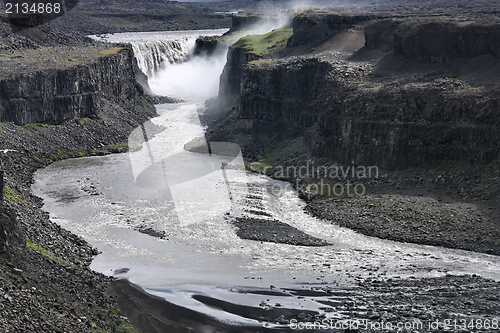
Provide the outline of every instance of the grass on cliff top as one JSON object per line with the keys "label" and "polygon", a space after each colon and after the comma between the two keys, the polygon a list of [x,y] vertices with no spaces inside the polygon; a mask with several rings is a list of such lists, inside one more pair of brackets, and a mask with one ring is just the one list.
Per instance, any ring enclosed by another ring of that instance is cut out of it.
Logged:
{"label": "grass on cliff top", "polygon": [[117,48],[112,48],[98,51],[98,54],[102,56],[111,56],[116,55],[120,52],[124,50],[125,50],[129,49],[125,47],[115,47]]}
{"label": "grass on cliff top", "polygon": [[330,8],[326,7],[316,7],[314,8],[302,8],[296,9],[296,15],[301,15],[320,14],[338,14]]}
{"label": "grass on cliff top", "polygon": [[286,47],[288,41],[293,34],[293,30],[289,25],[273,30],[267,34],[259,35],[250,35],[242,38],[232,46],[246,49],[250,51],[249,52],[261,57],[267,56],[271,54],[276,53],[282,50]]}

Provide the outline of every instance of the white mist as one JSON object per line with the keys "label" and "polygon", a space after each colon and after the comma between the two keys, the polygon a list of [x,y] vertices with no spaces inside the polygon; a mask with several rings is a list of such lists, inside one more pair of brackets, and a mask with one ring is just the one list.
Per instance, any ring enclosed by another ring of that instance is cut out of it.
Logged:
{"label": "white mist", "polygon": [[149,85],[153,92],[158,95],[168,96],[195,101],[205,100],[217,95],[219,88],[219,78],[225,65],[227,56],[227,48],[208,56],[206,55],[194,56],[185,62],[179,63],[165,63],[163,67],[153,77],[149,79]]}

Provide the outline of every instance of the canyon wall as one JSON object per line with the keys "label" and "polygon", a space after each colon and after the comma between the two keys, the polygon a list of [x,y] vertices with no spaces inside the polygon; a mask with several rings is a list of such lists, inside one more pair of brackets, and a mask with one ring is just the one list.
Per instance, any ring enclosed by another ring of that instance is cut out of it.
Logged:
{"label": "canyon wall", "polygon": [[[237,75],[222,77],[221,92],[240,93],[238,107],[213,135],[219,139],[231,139],[253,150],[265,150],[276,144],[275,135],[304,136],[304,142],[313,155],[343,164],[376,165],[386,170],[402,169],[412,166],[424,166],[460,163],[487,163],[500,157],[500,96],[498,87],[474,86],[453,75],[447,75],[443,68],[434,69],[426,63],[436,61],[443,62],[461,56],[461,65],[467,64],[467,57],[481,56],[494,57],[496,53],[488,33],[480,34],[487,27],[468,25],[466,31],[477,31],[482,38],[475,42],[489,46],[466,54],[457,52],[453,45],[433,53],[434,40],[430,39],[429,56],[404,49],[421,50],[421,47],[400,47],[418,39],[425,45],[425,38],[411,37],[414,30],[406,31],[404,21],[385,20],[376,22],[366,30],[366,44],[364,53],[377,50],[378,61],[354,61],[335,52],[278,59],[262,59],[252,62],[245,49],[233,49],[224,73],[241,74],[240,81]],[[418,58],[409,65],[429,71],[432,75],[414,73],[407,75],[404,68],[399,74],[393,68],[390,76],[378,67],[381,53],[395,63],[407,58]],[[436,29],[436,40],[441,40],[448,31],[442,37]],[[255,147],[257,141],[265,146]],[[422,23],[425,31],[429,23]],[[262,136],[267,136],[269,140],[261,140]],[[467,38],[461,38],[468,45]]]}
{"label": "canyon wall", "polygon": [[431,22],[416,20],[402,23],[394,33],[394,49],[395,53],[414,58],[421,59],[431,62],[445,62],[457,58],[468,58],[490,53],[500,59],[500,23],[497,18],[490,20],[486,19],[482,22],[465,22],[446,19]]}
{"label": "canyon wall", "polygon": [[297,46],[310,44],[313,45],[318,45],[340,32],[345,31],[374,18],[374,16],[360,15],[316,14],[302,14],[295,17],[292,22],[292,25],[294,33],[288,44],[292,47]]}
{"label": "canyon wall", "polygon": [[0,121],[7,122],[13,122],[19,125],[44,122],[56,124],[77,117],[91,117],[97,115],[105,100],[120,103],[133,103],[136,96],[135,77],[133,65],[133,54],[131,50],[123,49],[115,55],[99,57],[95,60],[86,64],[78,65],[69,68],[40,70],[36,72],[14,75],[0,80]]}

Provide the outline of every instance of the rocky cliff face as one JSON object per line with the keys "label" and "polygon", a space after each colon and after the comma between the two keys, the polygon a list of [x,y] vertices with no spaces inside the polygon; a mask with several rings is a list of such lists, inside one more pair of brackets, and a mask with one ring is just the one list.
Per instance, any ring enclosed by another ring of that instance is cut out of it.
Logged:
{"label": "rocky cliff face", "polygon": [[13,210],[2,207],[0,209],[0,254],[5,253],[12,251],[14,247],[19,248],[25,245],[25,239],[20,226],[15,216],[15,212]]}
{"label": "rocky cliff face", "polygon": [[133,103],[136,92],[132,50],[124,49],[115,55],[103,56],[89,63],[68,68],[43,70],[33,73],[14,75],[0,80],[0,120],[6,122],[13,122],[19,125],[42,122],[57,123],[77,117],[91,117],[97,115],[104,100],[122,103]]}
{"label": "rocky cliff face", "polygon": [[458,58],[469,58],[490,53],[500,59],[500,23],[496,17],[489,20],[484,18],[482,22],[464,22],[445,19],[437,21],[435,20],[429,21],[417,19],[402,23],[394,33],[394,49],[396,53],[409,57],[426,60],[432,62],[443,62]]}
{"label": "rocky cliff face", "polygon": [[428,165],[458,161],[469,163],[485,163],[500,157],[500,100],[496,91],[485,92],[470,87],[453,79],[437,79],[427,83],[410,83],[401,85],[387,84],[359,84],[366,79],[364,72],[370,70],[368,65],[353,66],[332,56],[308,57],[272,62],[261,61],[248,65],[243,72],[241,97],[237,112],[237,122],[240,130],[256,133],[272,124],[276,131],[300,134],[305,134],[306,143],[314,155],[346,164],[375,165],[385,169],[398,169],[416,165]]}
{"label": "rocky cliff face", "polygon": [[233,46],[229,48],[226,65],[220,78],[220,83],[219,96],[222,98],[229,98],[230,96],[239,95],[241,88],[241,81],[243,73],[243,67],[249,62],[259,59],[260,57],[250,52],[245,48]]}
{"label": "rocky cliff face", "polygon": [[318,45],[332,37],[334,35],[342,31],[347,30],[355,26],[363,23],[371,19],[369,15],[357,15],[317,14],[315,15],[307,14],[297,15],[293,20],[292,26],[293,28],[294,34],[289,42],[289,46],[293,47],[302,45],[313,44]]}
{"label": "rocky cliff face", "polygon": [[[452,164],[456,162],[473,163],[487,163],[500,157],[500,111],[497,93],[483,93],[469,90],[468,86],[461,86],[452,80],[441,80],[424,84],[407,84],[397,87],[383,86],[375,91],[358,87],[323,95],[322,105],[317,124],[309,132],[306,140],[315,155],[329,158],[346,164],[353,163],[359,165],[377,165],[385,169],[399,169],[417,165]],[[334,86],[338,86],[338,82],[330,82]]]}
{"label": "rocky cliff face", "polygon": [[[491,33],[482,25],[467,24],[463,34],[453,38],[462,41],[464,52],[452,45],[443,44],[438,41],[455,31],[456,26],[452,25],[441,34],[437,28],[433,39],[411,37],[415,29],[405,30],[407,25],[397,20],[387,20],[378,22],[366,29],[366,44],[364,54],[370,56],[372,51],[376,51],[377,61],[351,61],[348,56],[335,53],[279,59],[263,59],[251,62],[244,49],[233,49],[220,90],[241,94],[237,109],[225,123],[222,133],[233,134],[232,139],[241,140],[243,132],[249,136],[238,142],[244,146],[256,141],[248,138],[267,133],[269,138],[278,133],[284,135],[304,135],[304,141],[313,155],[344,164],[373,165],[389,170],[406,168],[411,166],[462,163],[487,163],[500,157],[500,98],[498,85],[473,84],[459,75],[462,67],[469,77],[478,77],[474,72],[482,61],[490,62],[497,68],[496,53]],[[461,56],[460,62],[453,62],[451,67],[433,67],[427,61],[448,61]],[[477,42],[485,47],[475,49],[470,44],[469,34],[479,36]],[[422,22],[424,30],[434,25]],[[479,55],[485,56],[483,60],[472,58]],[[416,39],[425,44],[418,47]],[[239,84],[236,73],[242,76]],[[266,144],[273,145],[273,138]],[[405,60],[409,57],[420,60]]]}
{"label": "rocky cliff face", "polygon": [[[247,119],[257,122],[269,122],[284,126],[293,132],[300,133],[316,123],[318,112],[318,99],[325,84],[325,73],[329,70],[330,66],[318,58],[312,57],[310,58],[301,58],[291,61],[284,60],[275,62],[263,60],[252,63],[245,67],[242,74],[241,97],[238,109],[238,115],[240,119]],[[260,127],[256,126],[252,131],[258,131]]]}
{"label": "rocky cliff face", "polygon": [[3,170],[0,170],[0,254],[6,253],[13,249],[13,247],[21,247],[24,243],[24,236],[21,228],[16,218],[15,213],[12,209],[8,209],[4,204],[3,200],[4,190],[4,174]]}

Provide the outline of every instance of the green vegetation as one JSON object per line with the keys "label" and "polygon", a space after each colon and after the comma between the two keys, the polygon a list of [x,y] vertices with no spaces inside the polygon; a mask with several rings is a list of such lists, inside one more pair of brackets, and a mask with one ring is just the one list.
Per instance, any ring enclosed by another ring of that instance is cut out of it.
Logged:
{"label": "green vegetation", "polygon": [[85,126],[90,120],[91,122],[91,119],[86,117],[80,118],[81,117],[77,117],[73,120],[79,124],[83,126]]}
{"label": "green vegetation", "polygon": [[[44,158],[43,157],[33,156],[34,160],[39,163],[44,164],[53,162],[73,158],[77,158],[84,157],[89,155],[94,155],[107,154],[111,152],[120,152],[127,151],[129,148],[128,142],[124,142],[120,143],[117,143],[104,146],[103,149],[98,150],[94,150],[90,152],[83,151],[69,152],[63,150],[59,150],[56,155]],[[135,148],[141,148],[139,147],[132,147]]]}
{"label": "green vegetation", "polygon": [[18,192],[9,186],[6,185],[5,188],[5,196],[10,199],[13,200],[17,201],[24,202],[24,198],[22,194],[18,193]]}
{"label": "green vegetation", "polygon": [[[129,333],[138,333],[140,332],[131,325],[131,324],[120,318],[117,319],[119,324],[118,329],[117,327],[118,332]],[[109,308],[110,312],[114,315],[118,317],[123,315],[121,311],[117,309],[113,308]]]}
{"label": "green vegetation", "polygon": [[125,150],[129,148],[128,143],[129,142],[120,142],[122,143],[118,143],[107,145],[105,147],[106,149],[111,150]]}
{"label": "green vegetation", "polygon": [[130,48],[122,47],[115,47],[117,48],[112,48],[98,51],[98,54],[102,56],[111,56],[116,55],[120,52],[124,50],[128,50]]}
{"label": "green vegetation", "polygon": [[31,130],[37,128],[49,128],[50,126],[49,124],[43,123],[29,123],[22,126],[22,127],[27,130]]}
{"label": "green vegetation", "polygon": [[109,309],[112,314],[117,316],[121,316],[122,314],[123,313],[119,310],[115,308],[111,308]]}
{"label": "green vegetation", "polygon": [[317,7],[313,8],[302,8],[296,9],[296,13],[297,15],[301,15],[320,14],[335,14],[335,12],[333,12],[331,8],[323,7]]}
{"label": "green vegetation", "polygon": [[61,258],[50,252],[41,246],[33,242],[29,239],[27,237],[26,242],[27,247],[28,247],[38,252],[44,256],[50,258],[56,262],[65,265],[69,265],[65,260]]}
{"label": "green vegetation", "polygon": [[32,156],[34,160],[39,163],[43,163],[43,164],[57,161],[72,158],[76,158],[83,157],[88,155],[87,153],[83,151],[73,152],[66,152],[62,150],[59,150],[56,155],[54,155],[48,158],[41,158],[36,156]]}
{"label": "green vegetation", "polygon": [[264,66],[270,65],[276,62],[277,61],[276,59],[272,59],[264,58],[265,59],[260,59],[249,62],[246,66],[247,69],[252,70],[260,70],[264,68],[266,67]]}
{"label": "green vegetation", "polygon": [[62,150],[57,151],[57,155],[51,157],[51,160],[54,161],[66,159],[71,158],[75,158],[82,157],[86,156],[86,153],[82,151],[74,152],[66,152]]}
{"label": "green vegetation", "polygon": [[0,53],[0,55],[11,57],[20,57],[24,54],[18,50],[1,50]]}
{"label": "green vegetation", "polygon": [[138,333],[140,332],[136,329],[129,323],[122,319],[118,319],[119,324],[120,324],[117,329],[119,331],[117,332],[130,333]]}
{"label": "green vegetation", "polygon": [[460,74],[460,70],[457,68],[452,68],[450,69],[446,69],[444,73],[446,77],[451,78],[458,78]]}
{"label": "green vegetation", "polygon": [[288,41],[293,34],[293,29],[289,26],[285,26],[274,30],[266,34],[262,35],[250,35],[242,38],[231,47],[238,47],[247,49],[249,52],[262,57],[268,56],[272,54],[283,50],[286,46]]}
{"label": "green vegetation", "polygon": [[33,156],[33,158],[36,162],[44,164],[45,163],[51,162],[53,160],[50,158],[40,158],[36,156]]}
{"label": "green vegetation", "polygon": [[129,147],[129,146],[128,142],[120,142],[122,143],[117,143],[106,145],[101,149],[91,151],[91,154],[99,154],[97,155],[103,154],[107,154],[115,152],[124,152],[129,150],[130,149],[139,149],[142,147],[140,146]]}
{"label": "green vegetation", "polygon": [[245,165],[248,167],[250,166],[253,170],[261,173],[265,173],[270,176],[272,176],[272,168],[278,164],[281,161],[285,160],[287,156],[289,156],[295,153],[299,152],[304,148],[303,143],[303,139],[304,138],[300,137],[291,142],[288,142],[273,149],[264,151],[263,154],[264,158],[260,161]]}

